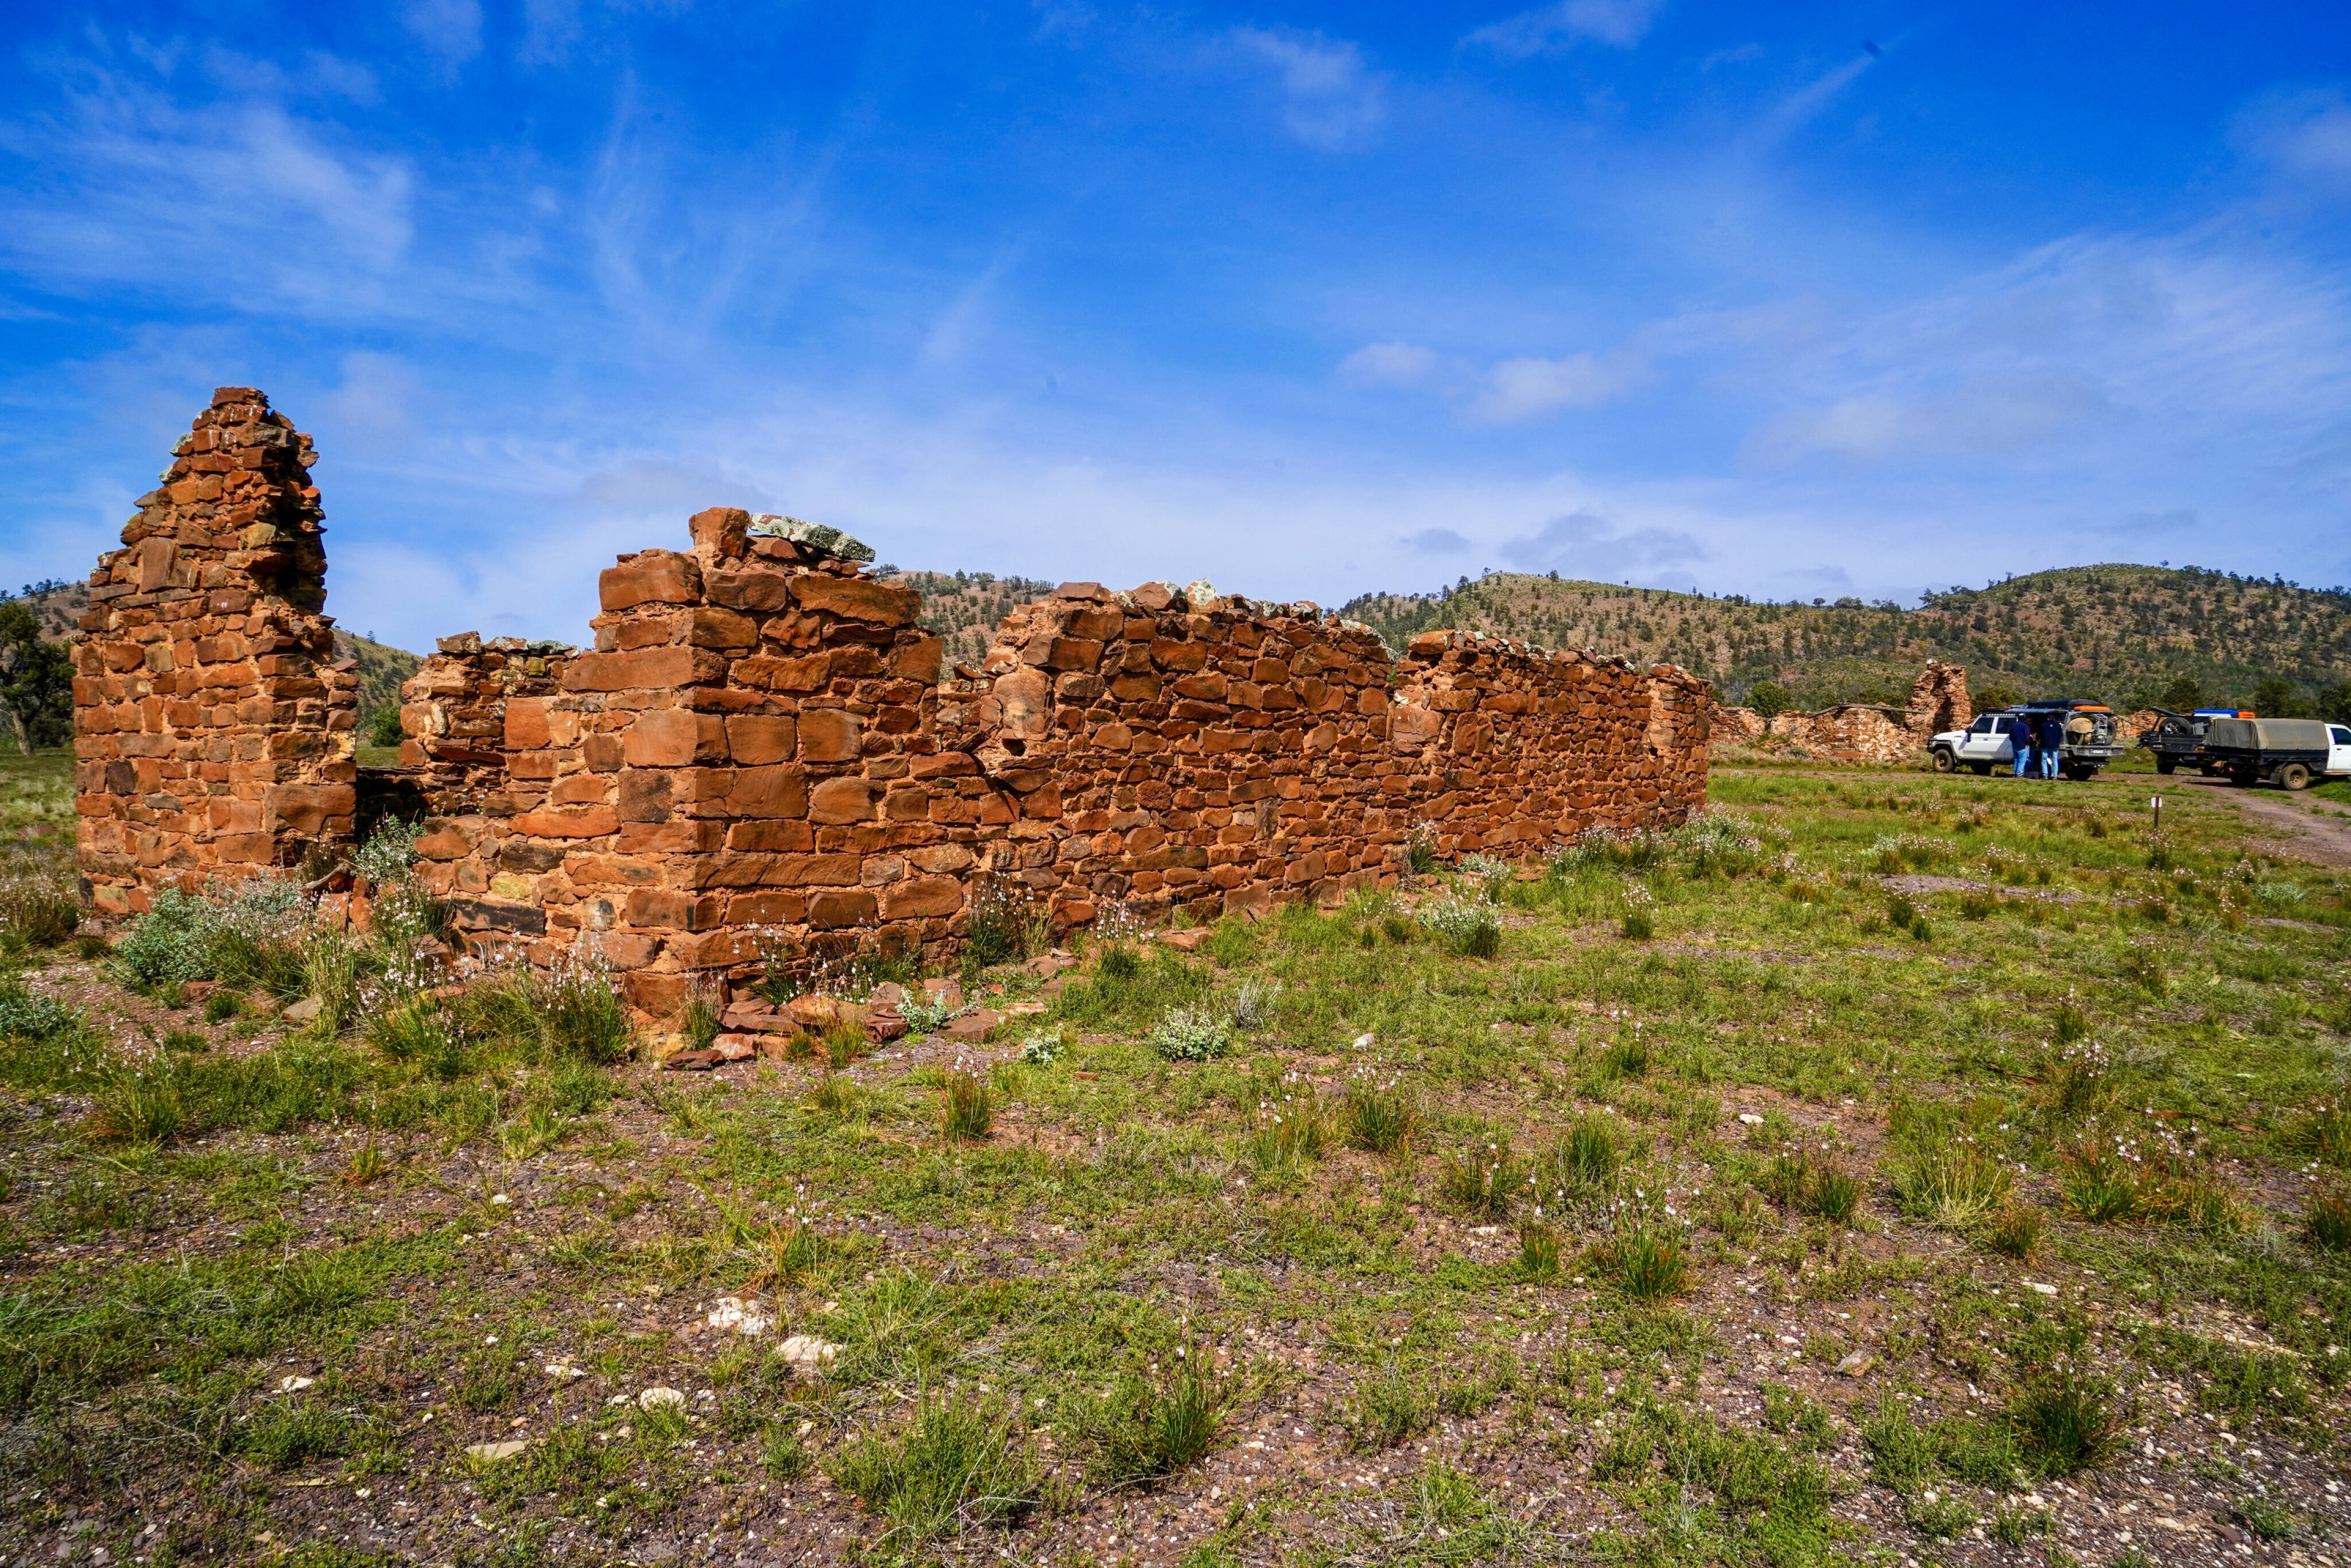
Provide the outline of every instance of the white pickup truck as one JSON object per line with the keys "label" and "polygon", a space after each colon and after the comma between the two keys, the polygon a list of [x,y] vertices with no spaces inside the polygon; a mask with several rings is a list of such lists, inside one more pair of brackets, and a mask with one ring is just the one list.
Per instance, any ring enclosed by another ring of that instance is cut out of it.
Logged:
{"label": "white pickup truck", "polygon": [[1989,775],[1995,767],[2012,768],[2020,733],[2026,721],[2022,716],[2005,713],[1990,713],[1978,716],[1967,729],[1936,734],[1930,741],[1931,758],[1936,771],[1949,773],[1964,767],[1980,775]]}

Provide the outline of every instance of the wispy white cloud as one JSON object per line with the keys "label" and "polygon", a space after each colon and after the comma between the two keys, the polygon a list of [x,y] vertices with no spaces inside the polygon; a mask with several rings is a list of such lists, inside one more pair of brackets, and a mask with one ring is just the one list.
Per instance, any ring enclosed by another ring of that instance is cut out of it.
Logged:
{"label": "wispy white cloud", "polygon": [[0,148],[39,162],[59,178],[0,193],[0,254],[13,268],[64,293],[112,285],[166,291],[183,298],[268,296],[275,303],[356,314],[381,303],[371,285],[402,262],[413,235],[413,176],[406,160],[343,146],[333,133],[261,97],[190,110],[132,83],[102,78],[72,98],[59,118],[0,123]]}
{"label": "wispy white cloud", "polygon": [[1402,342],[1370,343],[1348,355],[1337,367],[1340,378],[1354,385],[1410,387],[1428,384],[1445,372],[1445,358],[1428,348]]}
{"label": "wispy white cloud", "polygon": [[1626,395],[1649,380],[1648,368],[1635,356],[1580,353],[1556,359],[1524,357],[1503,360],[1488,369],[1481,387],[1470,404],[1470,415],[1478,421],[1495,423],[1519,423],[1559,409],[1592,409]]}
{"label": "wispy white cloud", "polygon": [[1756,434],[1748,451],[1763,461],[1788,461],[1815,453],[1866,461],[2062,454],[2079,471],[2099,463],[2140,464],[2139,443],[2156,430],[2168,465],[2189,434],[2284,456],[2351,398],[2351,276],[2244,251],[2212,232],[2188,235],[2083,236],[2041,247],[2017,261],[1893,310],[1865,316],[1817,339],[1786,363],[1790,405]]}
{"label": "wispy white cloud", "polygon": [[1555,358],[1520,356],[1505,358],[1480,368],[1466,359],[1403,341],[1367,344],[1343,358],[1336,371],[1341,381],[1355,386],[1425,389],[1440,392],[1457,403],[1472,423],[1515,424],[1562,409],[1589,410],[1627,396],[1653,380],[1653,372],[1642,354],[1621,350],[1600,354],[1583,352]]}
{"label": "wispy white cloud", "polygon": [[401,17],[409,33],[445,68],[460,68],[477,55],[482,47],[483,12],[478,0],[406,0]]}
{"label": "wispy white cloud", "polygon": [[1284,94],[1281,116],[1284,126],[1299,141],[1323,151],[1337,152],[1362,144],[1384,118],[1385,79],[1368,66],[1359,45],[1311,33],[1245,27],[1234,28],[1228,37],[1245,55],[1275,68]]}
{"label": "wispy white cloud", "polygon": [[1653,526],[1621,526],[1593,511],[1582,510],[1549,518],[1539,529],[1503,543],[1499,554],[1527,571],[1557,571],[1562,576],[1606,581],[1637,578],[1646,582],[1662,571],[1680,575],[1687,568],[1708,559],[1711,552],[1698,538],[1686,530]]}
{"label": "wispy white cloud", "polygon": [[1466,555],[1473,548],[1469,540],[1453,529],[1440,527],[1430,527],[1403,537],[1400,541],[1408,550],[1426,555]]}
{"label": "wispy white cloud", "polygon": [[1520,13],[1469,33],[1463,42],[1490,49],[1506,59],[1522,59],[1590,41],[1628,49],[1647,34],[1664,0],[1560,0],[1555,4]]}

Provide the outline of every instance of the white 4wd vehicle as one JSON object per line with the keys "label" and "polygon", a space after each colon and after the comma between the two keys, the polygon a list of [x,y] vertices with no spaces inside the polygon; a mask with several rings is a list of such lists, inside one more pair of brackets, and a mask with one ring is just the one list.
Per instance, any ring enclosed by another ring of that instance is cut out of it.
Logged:
{"label": "white 4wd vehicle", "polygon": [[2024,716],[2002,712],[1980,715],[1967,729],[1938,733],[1931,737],[1929,745],[1933,766],[1937,772],[1950,773],[1964,766],[1980,775],[1991,774],[1994,767],[2013,768],[2019,732],[2027,721]]}

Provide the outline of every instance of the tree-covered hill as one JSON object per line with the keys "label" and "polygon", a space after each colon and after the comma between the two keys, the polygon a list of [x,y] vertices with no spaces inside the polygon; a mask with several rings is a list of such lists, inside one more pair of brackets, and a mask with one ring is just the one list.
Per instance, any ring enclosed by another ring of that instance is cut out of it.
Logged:
{"label": "tree-covered hill", "polygon": [[1367,594],[1343,610],[1398,646],[1414,631],[1443,627],[1486,630],[1549,646],[1577,647],[1680,664],[1717,683],[1728,700],[1741,701],[1768,682],[1807,708],[1839,701],[1900,702],[1918,667],[1932,657],[1964,664],[1978,693],[2088,695],[2135,707],[2171,697],[2254,706],[2276,714],[2351,700],[2351,592],[2188,569],[2103,564],[2047,571],[1931,595],[1917,609],[1849,599],[1799,604],[1683,593],[1503,572],[1427,595]]}

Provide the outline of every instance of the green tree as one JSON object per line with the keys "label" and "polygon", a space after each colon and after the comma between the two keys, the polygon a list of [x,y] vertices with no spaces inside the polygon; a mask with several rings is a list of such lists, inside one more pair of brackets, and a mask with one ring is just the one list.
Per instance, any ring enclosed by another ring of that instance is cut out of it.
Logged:
{"label": "green tree", "polygon": [[1977,712],[1996,712],[2016,706],[2020,699],[2013,689],[2002,684],[1993,683],[1972,694],[1972,705]]}
{"label": "green tree", "polygon": [[2282,675],[2263,676],[2256,685],[2252,704],[2253,711],[2263,717],[2291,717],[2302,716],[2302,706],[2294,684]]}
{"label": "green tree", "polygon": [[19,751],[28,754],[37,747],[68,744],[72,735],[72,665],[66,645],[43,640],[37,617],[20,601],[0,601],[0,701]]}
{"label": "green tree", "polygon": [[2321,689],[2315,705],[2317,716],[2333,723],[2351,725],[2351,680],[2335,682]]}
{"label": "green tree", "polygon": [[1748,706],[1767,720],[1792,706],[1792,700],[1789,692],[1775,682],[1767,681],[1757,684],[1750,691]]}
{"label": "green tree", "polygon": [[2191,676],[2183,674],[2175,676],[2165,689],[2156,706],[2180,714],[2189,713],[2205,705],[2201,685]]}

